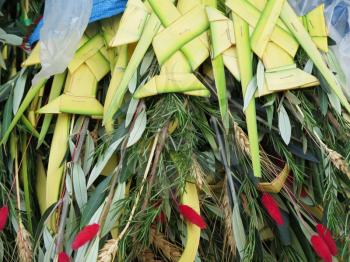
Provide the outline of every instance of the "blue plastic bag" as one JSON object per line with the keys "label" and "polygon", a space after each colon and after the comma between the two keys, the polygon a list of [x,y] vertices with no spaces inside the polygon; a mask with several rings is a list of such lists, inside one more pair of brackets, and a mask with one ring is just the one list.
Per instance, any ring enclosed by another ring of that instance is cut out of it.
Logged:
{"label": "blue plastic bag", "polygon": [[289,4],[292,6],[295,11],[299,16],[303,16],[321,4],[325,2],[325,0],[288,0]]}
{"label": "blue plastic bag", "polygon": [[[116,15],[121,13],[124,11],[127,1],[128,0],[93,0],[93,3],[91,15],[89,21],[89,23],[96,21]],[[31,45],[40,39],[40,29],[42,28],[43,24],[43,18],[38,24],[31,36],[30,36],[28,41]]]}

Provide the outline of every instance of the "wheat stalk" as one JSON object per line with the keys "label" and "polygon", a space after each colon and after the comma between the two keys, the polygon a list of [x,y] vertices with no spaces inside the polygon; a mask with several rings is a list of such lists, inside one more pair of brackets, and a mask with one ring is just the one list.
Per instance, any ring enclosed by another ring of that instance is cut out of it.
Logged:
{"label": "wheat stalk", "polygon": [[228,194],[226,182],[225,183],[224,189],[225,187],[222,203],[222,208],[224,212],[224,222],[225,230],[224,239],[225,241],[224,246],[228,245],[229,248],[234,258],[236,255],[236,242],[234,237],[234,233],[232,223],[232,213],[231,209],[232,209],[230,204]]}
{"label": "wheat stalk", "polygon": [[202,190],[204,185],[205,185],[204,173],[195,156],[193,154],[192,159],[193,164],[192,165],[193,175],[196,181],[198,188]]}
{"label": "wheat stalk", "polygon": [[350,178],[350,171],[349,166],[344,159],[342,155],[335,151],[330,149],[327,147],[325,147],[325,149],[329,157],[329,158],[335,167],[343,173],[348,176],[349,180]]}
{"label": "wheat stalk", "polygon": [[[238,145],[242,152],[246,154],[249,158],[251,158],[250,147],[250,145],[248,137],[246,133],[239,127],[238,123],[234,122],[235,139]],[[274,175],[273,178],[277,176],[279,174],[279,170],[276,166],[270,159],[268,155],[263,149],[264,148],[260,148],[259,156],[260,156],[261,165],[263,169],[263,170],[268,171],[265,173],[269,174]]]}
{"label": "wheat stalk", "polygon": [[169,260],[174,262],[179,260],[181,256],[182,253],[180,248],[167,240],[165,235],[157,231],[155,227],[152,227],[150,231],[151,237],[151,243]]}
{"label": "wheat stalk", "polygon": [[161,262],[161,260],[159,260],[155,259],[155,256],[152,250],[148,248],[147,248],[143,250],[138,258],[138,261],[143,262]]}
{"label": "wheat stalk", "polygon": [[251,155],[250,153],[249,140],[247,136],[244,131],[240,128],[236,122],[234,124],[235,137],[236,141],[240,148],[246,155],[250,157]]}
{"label": "wheat stalk", "polygon": [[22,223],[20,223],[16,240],[16,243],[18,247],[19,259],[20,262],[26,262],[31,261],[33,260],[33,256],[31,243],[30,236],[29,232],[26,230]]}
{"label": "wheat stalk", "polygon": [[319,143],[321,147],[327,154],[329,158],[335,167],[344,174],[348,176],[349,180],[350,178],[350,173],[349,164],[347,163],[342,155],[336,151],[329,148],[321,139],[316,133],[315,136]]}
{"label": "wheat stalk", "polygon": [[96,261],[101,262],[110,262],[114,261],[118,248],[118,240],[114,239],[109,239],[102,248],[99,253],[98,260]]}

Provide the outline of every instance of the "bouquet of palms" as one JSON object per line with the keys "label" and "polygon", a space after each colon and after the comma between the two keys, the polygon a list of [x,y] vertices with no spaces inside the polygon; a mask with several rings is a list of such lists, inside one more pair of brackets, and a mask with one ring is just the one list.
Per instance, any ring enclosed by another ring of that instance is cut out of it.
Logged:
{"label": "bouquet of palms", "polygon": [[300,18],[286,0],[130,0],[123,4],[124,13],[93,21],[87,26],[67,67],[61,72],[32,82],[33,78],[46,66],[43,59],[48,46],[41,40],[31,45],[26,41],[42,11],[44,1],[0,1],[3,15],[0,19],[1,64],[0,111],[0,260],[12,261],[231,261],[347,261],[350,256],[350,214],[349,210],[350,190],[350,99],[345,95],[347,86],[342,68],[333,51],[322,4]]}

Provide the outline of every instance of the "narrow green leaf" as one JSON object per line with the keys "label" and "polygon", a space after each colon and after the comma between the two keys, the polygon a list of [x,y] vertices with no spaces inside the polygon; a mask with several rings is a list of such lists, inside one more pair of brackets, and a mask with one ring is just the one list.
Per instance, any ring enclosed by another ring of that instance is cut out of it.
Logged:
{"label": "narrow green leaf", "polygon": [[[6,143],[10,134],[17,123],[36,95],[45,84],[47,80],[43,80],[38,83],[38,84],[31,87],[23,101],[12,121],[8,128],[7,127],[6,132],[3,137],[0,143],[0,145]],[[11,112],[12,110],[12,104],[11,106]]]}
{"label": "narrow green leaf", "polygon": [[281,105],[279,111],[279,123],[278,123],[281,136],[283,140],[287,145],[290,143],[291,135],[291,125],[290,120],[288,114],[285,109],[283,105]]}
{"label": "narrow green leaf", "polygon": [[4,247],[3,242],[0,238],[0,261],[3,261],[4,255]]}
{"label": "narrow green leaf", "polygon": [[277,97],[276,94],[272,94],[265,96],[266,100],[267,100],[265,104],[262,106],[265,107],[273,106],[275,102]]}
{"label": "narrow green leaf", "polygon": [[10,80],[4,84],[0,86],[0,102],[7,100],[14,86],[14,85],[16,78]]}
{"label": "narrow green leaf", "polygon": [[327,114],[328,110],[328,105],[329,105],[327,97],[327,93],[326,93],[321,90],[320,99],[320,109],[323,116],[325,116]]}
{"label": "narrow green leaf", "polygon": [[112,177],[113,176],[108,176],[97,186],[90,196],[81,216],[81,218],[79,226],[82,227],[88,224],[92,217],[98,209],[105,199],[106,194],[106,190],[109,184]]}
{"label": "narrow green leaf", "polygon": [[87,189],[86,184],[85,175],[81,167],[77,164],[73,164],[72,176],[74,193],[75,194],[75,198],[77,202],[80,209],[81,211],[87,202]]}
{"label": "narrow green leaf", "polygon": [[246,94],[245,92],[244,98],[244,102],[243,111],[247,111],[246,110],[252,99],[253,98],[258,86],[257,83],[257,78],[255,75],[250,81],[247,87]]}
{"label": "narrow green leaf", "polygon": [[125,121],[125,127],[128,127],[131,122],[134,115],[136,111],[138,103],[139,103],[139,99],[135,99],[133,97],[130,101],[126,116]]}
{"label": "narrow green leaf", "polygon": [[6,132],[9,128],[13,115],[13,109],[12,111],[13,105],[13,93],[11,93],[7,101],[6,102],[3,113],[2,122],[2,130],[1,134],[3,134],[3,139],[5,138]]}
{"label": "narrow green leaf", "polygon": [[133,126],[132,130],[131,130],[127,145],[128,148],[138,142],[144,132],[146,128],[147,122],[147,117],[145,108],[144,107],[138,115]]}
{"label": "narrow green leaf", "polygon": [[109,146],[102,156],[100,156],[89,177],[87,185],[87,188],[89,188],[101,173],[103,169],[111,157],[112,155],[116,150],[124,138],[125,137],[122,137]]}
{"label": "narrow green leaf", "polygon": [[257,72],[256,74],[257,80],[257,84],[259,92],[260,93],[264,90],[265,78],[265,68],[263,62],[260,60],[259,60],[257,68]]}
{"label": "narrow green leaf", "polygon": [[235,232],[234,237],[236,241],[237,248],[241,258],[242,260],[244,257],[244,251],[246,244],[246,235],[243,224],[241,216],[239,209],[239,204],[236,196],[233,199],[234,203],[233,204],[234,206],[232,212],[232,222],[233,232]]}
{"label": "narrow green leaf", "polygon": [[267,108],[266,106],[266,111],[268,123],[269,130],[273,129],[272,128],[274,113],[274,107],[272,106],[268,106]]}
{"label": "narrow green leaf", "polygon": [[313,63],[311,59],[309,59],[305,65],[304,67],[304,71],[310,74],[312,73],[314,64]]}
{"label": "narrow green leaf", "polygon": [[341,108],[341,104],[339,98],[332,92],[328,93],[327,94],[327,95],[331,105],[337,113],[337,114],[341,115],[342,110]]}
{"label": "narrow green leaf", "polygon": [[72,198],[73,194],[73,185],[71,176],[66,176],[66,180],[65,183],[66,189],[68,193]]}
{"label": "narrow green leaf", "polygon": [[30,181],[28,173],[28,165],[27,144],[27,138],[24,134],[22,137],[22,148],[21,169],[21,174],[23,181],[24,196],[26,212],[28,223],[29,232],[33,235],[32,216],[31,200],[30,189]]}
{"label": "narrow green leaf", "polygon": [[337,79],[341,82],[342,85],[346,85],[346,75],[345,75],[341,65],[339,59],[337,59],[336,54],[335,54],[333,49],[331,48],[324,56],[331,69],[336,75]]}
{"label": "narrow green leaf", "polygon": [[53,238],[46,227],[45,226],[43,234],[44,242],[46,250],[44,258],[44,262],[51,262],[52,259],[54,254],[55,248],[55,242]]}
{"label": "narrow green leaf", "polygon": [[86,140],[85,143],[85,147],[83,163],[83,170],[86,175],[89,171],[92,165],[94,158],[95,147],[93,139],[89,132],[87,132]]}
{"label": "narrow green leaf", "polygon": [[115,225],[118,218],[121,214],[120,212],[122,207],[120,204],[120,202],[125,196],[126,185],[124,181],[123,183],[118,184],[116,191],[114,195],[110,210],[108,214],[105,222],[101,231],[101,237],[103,237],[111,231]]}
{"label": "narrow green leaf", "polygon": [[133,94],[135,92],[137,85],[138,77],[137,77],[138,75],[136,71],[131,78],[128,84],[128,88],[129,92]]}
{"label": "narrow green leaf", "polygon": [[6,64],[3,58],[2,53],[0,53],[0,67],[5,70],[7,69]]}
{"label": "narrow green leaf", "polygon": [[296,105],[300,105],[301,103],[301,102],[298,98],[298,97],[294,95],[291,91],[287,91],[285,94],[286,97],[290,103]]}
{"label": "narrow green leaf", "polygon": [[222,219],[225,218],[225,215],[223,210],[217,206],[209,204],[204,205],[214,214]]}
{"label": "narrow green leaf", "polygon": [[22,44],[23,40],[22,38],[16,35],[10,34],[1,34],[0,36],[0,40],[2,40],[11,45],[13,45],[17,46]]}
{"label": "narrow green leaf", "polygon": [[140,75],[142,76],[147,72],[145,71],[149,70],[150,66],[152,63],[154,56],[154,52],[151,50],[149,50],[145,55],[140,66]]}
{"label": "narrow green leaf", "polygon": [[226,132],[228,132],[229,128],[229,114],[228,101],[226,83],[224,67],[223,58],[222,60],[222,55],[218,55],[216,58],[212,59],[213,70],[216,88],[218,97],[221,116],[224,127]]}
{"label": "narrow green leaf", "polygon": [[97,260],[99,248],[99,239],[98,235],[93,241],[89,248],[85,254],[86,254],[85,258],[87,258],[83,261],[90,262],[94,262],[99,260]]}
{"label": "narrow green leaf", "polygon": [[25,68],[21,70],[21,71],[18,78],[17,77],[16,83],[14,89],[14,93],[13,110],[13,114],[17,114],[16,113],[20,105],[24,92],[26,82],[27,78],[27,72]]}
{"label": "narrow green leaf", "polygon": [[[39,138],[39,133],[28,119],[25,115],[22,115],[21,117],[21,121],[24,125],[29,133],[34,136],[34,137]],[[44,142],[45,145],[49,147],[49,145],[48,144]]]}

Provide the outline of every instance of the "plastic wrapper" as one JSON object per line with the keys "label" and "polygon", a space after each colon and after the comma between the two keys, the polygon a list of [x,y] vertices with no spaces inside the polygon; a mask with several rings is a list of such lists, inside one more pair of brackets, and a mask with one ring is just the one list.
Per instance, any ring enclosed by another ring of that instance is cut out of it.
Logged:
{"label": "plastic wrapper", "polygon": [[315,8],[319,5],[325,2],[325,0],[287,0],[299,16],[302,16],[306,14]]}
{"label": "plastic wrapper", "polygon": [[337,61],[341,67],[344,75],[343,77],[338,78],[348,99],[350,100],[350,69],[348,65],[350,64],[350,0],[287,0],[291,5],[299,16],[305,15],[320,4],[325,3],[325,14],[329,36],[334,40],[336,44],[331,46],[330,48],[334,54]]}
{"label": "plastic wrapper", "polygon": [[82,36],[88,24],[92,8],[92,0],[62,0],[58,1],[54,0],[46,0],[44,14],[44,23],[40,32],[40,41],[41,51],[40,56],[42,68],[40,72],[33,78],[33,84],[34,84],[41,80],[64,71],[73,57]]}
{"label": "plastic wrapper", "polygon": [[350,9],[350,0],[331,0],[326,1],[326,6],[325,13],[327,21],[327,25],[329,30],[329,36],[338,43],[342,41],[345,36],[350,33],[350,19],[349,15]]}
{"label": "plastic wrapper", "polygon": [[325,0],[326,4],[325,13],[329,35],[337,44],[331,47],[331,48],[344,73],[345,81],[341,83],[346,96],[350,101],[350,70],[349,66],[350,62],[350,6],[350,0]]}
{"label": "plastic wrapper", "polygon": [[[89,23],[93,22],[119,14],[124,11],[127,1],[128,0],[93,0],[93,5]],[[40,30],[43,24],[43,20],[40,20],[40,21],[32,34],[29,38],[29,42],[31,45],[40,39]]]}

